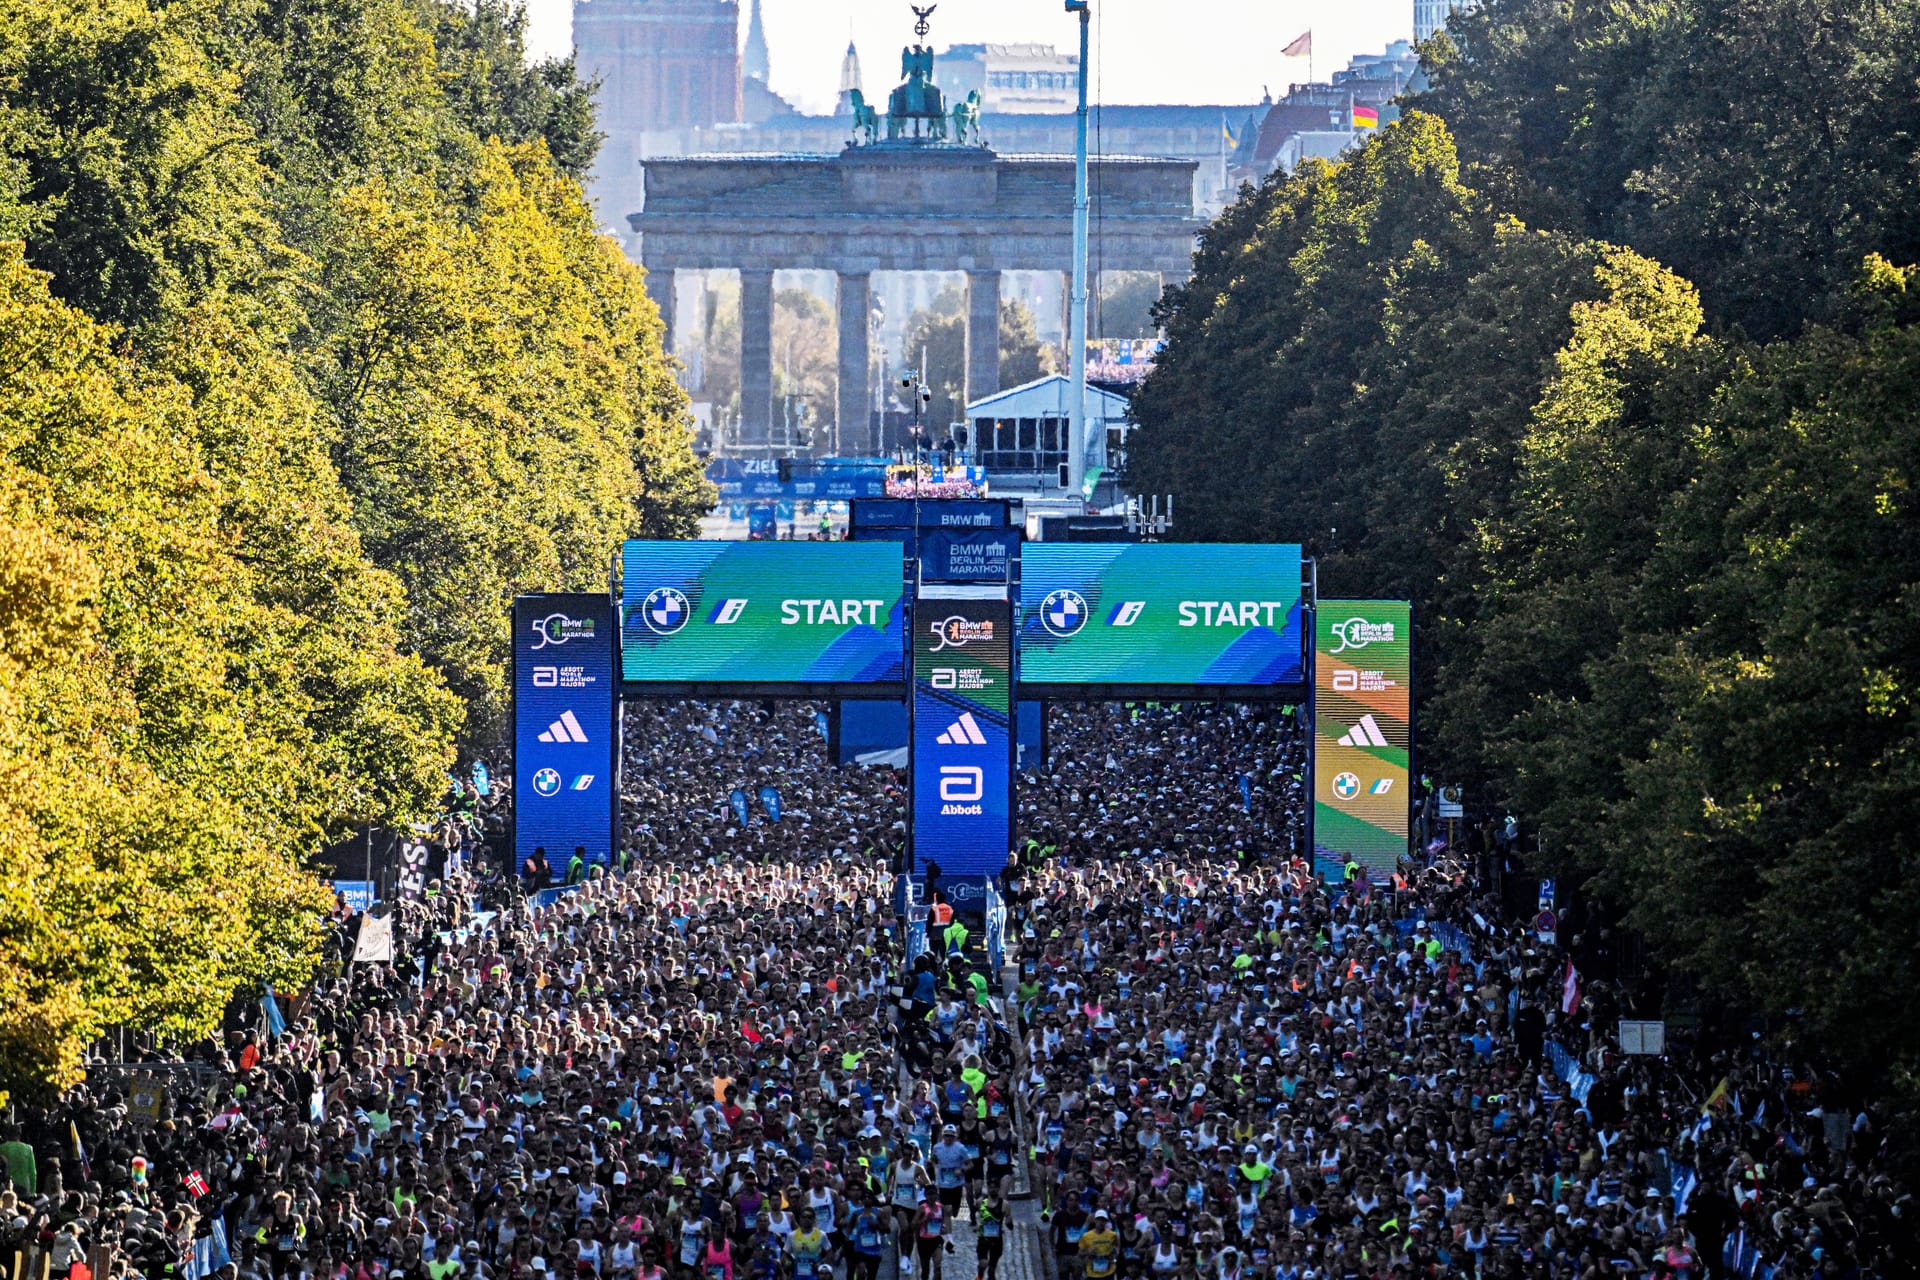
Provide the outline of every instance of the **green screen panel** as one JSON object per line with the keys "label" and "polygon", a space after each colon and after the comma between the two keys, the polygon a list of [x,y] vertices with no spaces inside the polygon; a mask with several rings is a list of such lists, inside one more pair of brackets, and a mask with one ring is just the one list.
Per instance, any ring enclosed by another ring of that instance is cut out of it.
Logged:
{"label": "green screen panel", "polygon": [[1286,544],[1039,544],[1026,545],[1022,554],[1020,682],[1024,685],[1154,685],[1251,686],[1297,684],[1304,680],[1300,547]]}
{"label": "green screen panel", "polygon": [[1409,601],[1324,601],[1317,607],[1314,688],[1314,838],[1316,866],[1335,876],[1350,856],[1374,873],[1391,874],[1408,848],[1412,730],[1411,685],[1411,609]]}
{"label": "green screen panel", "polygon": [[622,548],[621,677],[629,683],[877,683],[903,680],[903,598],[901,549],[898,543],[630,541]]}

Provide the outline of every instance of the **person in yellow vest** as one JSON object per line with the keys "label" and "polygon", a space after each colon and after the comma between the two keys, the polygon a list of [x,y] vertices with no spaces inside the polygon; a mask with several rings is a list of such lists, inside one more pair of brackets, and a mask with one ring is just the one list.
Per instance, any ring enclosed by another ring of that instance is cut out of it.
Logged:
{"label": "person in yellow vest", "polygon": [[1116,1274],[1119,1249],[1119,1235],[1113,1228],[1107,1210],[1101,1209],[1095,1213],[1090,1227],[1083,1233],[1078,1244],[1078,1251],[1084,1265],[1084,1273],[1087,1280],[1111,1280]]}

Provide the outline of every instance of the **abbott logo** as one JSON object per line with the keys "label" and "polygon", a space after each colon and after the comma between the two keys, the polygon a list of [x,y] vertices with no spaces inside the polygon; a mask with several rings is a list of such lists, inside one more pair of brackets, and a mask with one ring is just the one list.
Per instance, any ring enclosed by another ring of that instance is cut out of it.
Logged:
{"label": "abbott logo", "polygon": [[532,685],[536,688],[557,688],[559,681],[558,667],[537,665],[532,668]]}
{"label": "abbott logo", "polygon": [[736,623],[742,615],[749,602],[747,598],[730,598],[721,600],[710,617],[710,625],[730,625]]}
{"label": "abbott logo", "polygon": [[979,802],[984,794],[984,772],[980,767],[943,765],[940,769],[939,794],[942,801],[962,803]]}
{"label": "abbott logo", "polygon": [[1360,686],[1359,673],[1352,669],[1340,668],[1334,670],[1332,678],[1332,690],[1339,692],[1357,692]]}

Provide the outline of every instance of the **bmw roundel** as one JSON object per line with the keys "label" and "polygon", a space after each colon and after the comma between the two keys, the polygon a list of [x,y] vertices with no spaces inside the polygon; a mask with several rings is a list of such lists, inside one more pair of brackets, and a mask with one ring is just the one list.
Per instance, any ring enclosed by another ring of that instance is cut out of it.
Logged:
{"label": "bmw roundel", "polygon": [[686,596],[674,587],[657,587],[646,596],[641,607],[642,617],[649,629],[662,636],[674,634],[685,626],[691,615],[691,606]]}
{"label": "bmw roundel", "polygon": [[533,775],[531,782],[533,788],[540,796],[552,796],[560,790],[562,783],[561,775],[555,770],[550,768],[542,768]]}
{"label": "bmw roundel", "polygon": [[1342,799],[1351,799],[1357,795],[1361,787],[1360,779],[1354,774],[1350,772],[1341,772],[1335,776],[1331,783],[1332,789],[1336,796]]}
{"label": "bmw roundel", "polygon": [[1072,636],[1083,628],[1089,618],[1089,609],[1085,598],[1076,591],[1064,588],[1053,591],[1043,599],[1040,610],[1040,617],[1043,627],[1054,636],[1064,638]]}

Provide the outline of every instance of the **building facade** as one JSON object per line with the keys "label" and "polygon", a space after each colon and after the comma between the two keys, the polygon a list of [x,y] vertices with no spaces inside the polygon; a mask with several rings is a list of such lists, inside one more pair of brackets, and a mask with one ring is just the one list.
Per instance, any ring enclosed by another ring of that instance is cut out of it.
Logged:
{"label": "building facade", "polygon": [[651,133],[708,126],[740,118],[742,67],[738,48],[739,6],[736,0],[575,0],[573,23],[574,40],[581,72],[602,77],[600,104],[603,122],[628,130]]}
{"label": "building facade", "polygon": [[1414,39],[1416,43],[1424,41],[1443,28],[1452,12],[1470,10],[1478,7],[1479,0],[1414,0]]}
{"label": "building facade", "polygon": [[950,102],[964,101],[970,92],[979,93],[983,111],[1005,114],[1055,113],[1073,111],[1077,107],[1078,56],[1059,54],[1053,46],[1034,43],[953,45],[936,57],[935,82]]}
{"label": "building facade", "polygon": [[574,0],[573,33],[578,68],[583,77],[599,77],[599,125],[606,135],[588,188],[603,218],[609,221],[641,198],[640,163],[643,156],[676,149],[686,133],[742,119],[743,79],[738,41],[739,7],[737,0]]}

